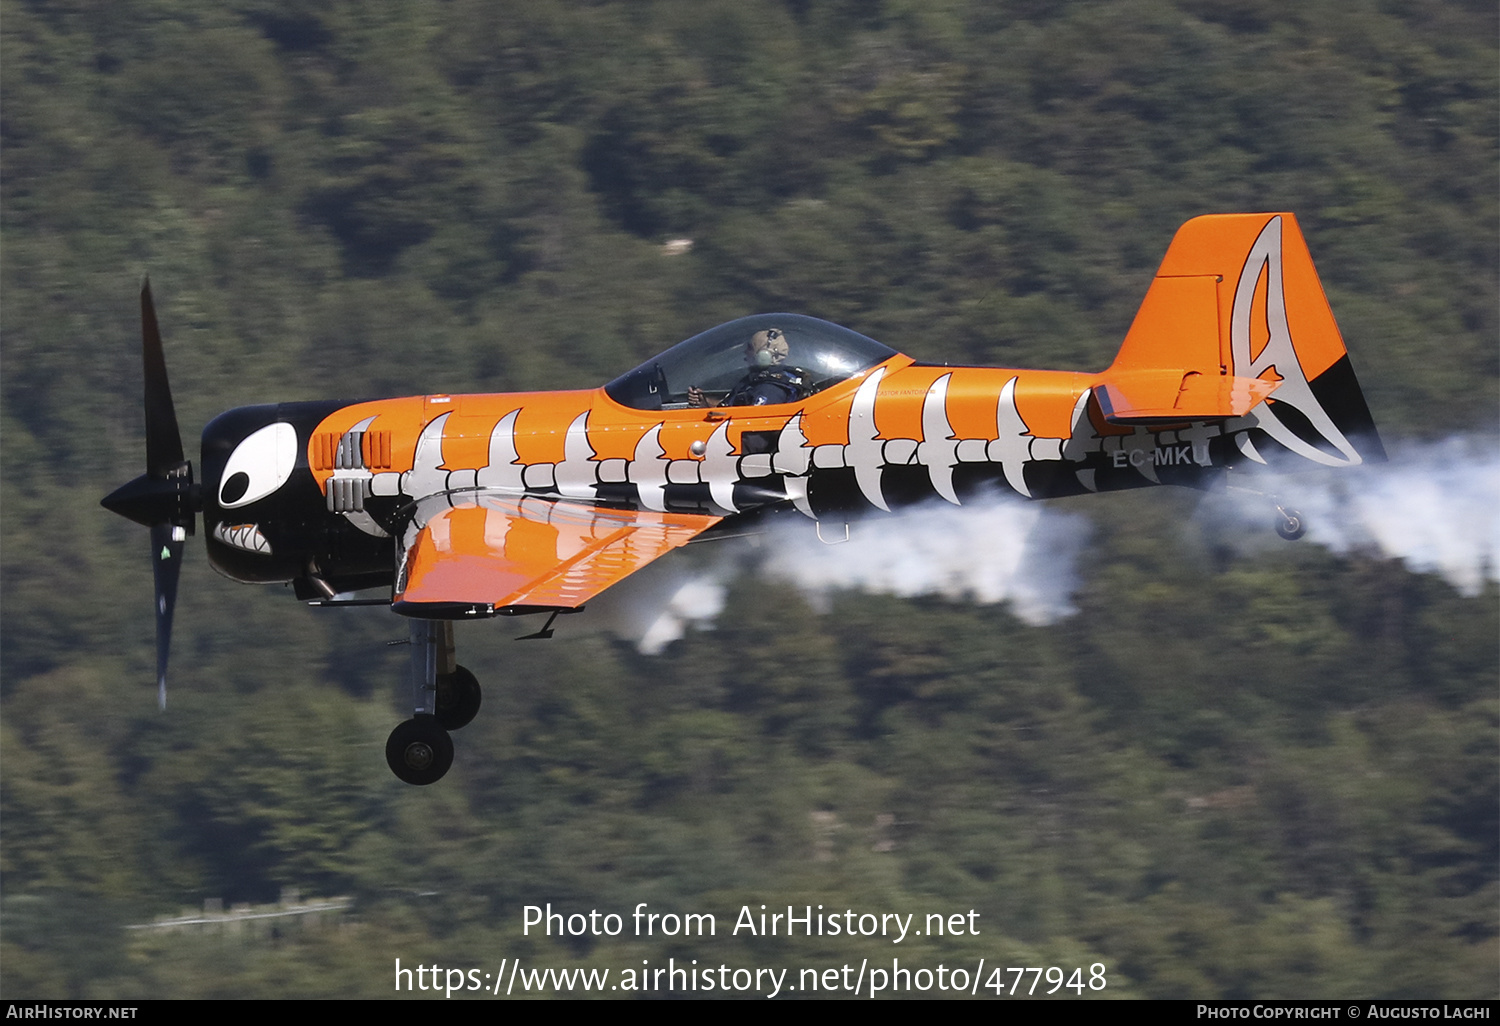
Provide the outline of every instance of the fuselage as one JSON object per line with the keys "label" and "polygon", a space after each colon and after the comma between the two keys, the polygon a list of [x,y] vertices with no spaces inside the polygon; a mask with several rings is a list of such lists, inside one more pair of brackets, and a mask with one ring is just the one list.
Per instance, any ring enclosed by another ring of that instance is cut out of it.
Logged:
{"label": "fuselage", "polygon": [[[399,538],[419,500],[434,495],[486,492],[636,509],[732,516],[783,506],[817,519],[841,521],[931,500],[959,503],[996,490],[1036,499],[1165,483],[1200,487],[1238,455],[1225,430],[1212,422],[1128,428],[1106,422],[1091,391],[1098,374],[921,365],[899,354],[799,402],[770,406],[642,410],[616,403],[605,390],[421,396],[353,403],[302,403],[240,408],[215,419],[204,434],[205,518],[209,552],[220,570],[241,581],[290,581],[314,573],[341,589],[385,584],[395,564],[392,539]],[[252,479],[245,492],[230,485],[228,470]]]}
{"label": "fuselage", "polygon": [[[203,504],[210,553],[219,569],[242,581],[299,581],[299,592],[332,592],[391,583],[398,560],[442,500],[450,505],[525,498],[539,503],[727,519],[777,508],[837,521],[929,500],[959,504],[989,489],[1039,499],[1160,484],[1204,486],[1238,464],[1276,461],[1346,467],[1385,456],[1296,221],[1288,214],[1197,217],[1178,232],[1112,365],[1100,374],[927,365],[829,321],[791,314],[762,314],[727,322],[677,344],[598,390],[423,396],[355,403],[304,403],[242,408],[219,417],[205,430]],[[547,510],[527,512],[511,502],[476,546],[490,552],[516,519],[551,531]],[[543,542],[538,549],[560,567],[570,558],[561,542],[551,555]]]}

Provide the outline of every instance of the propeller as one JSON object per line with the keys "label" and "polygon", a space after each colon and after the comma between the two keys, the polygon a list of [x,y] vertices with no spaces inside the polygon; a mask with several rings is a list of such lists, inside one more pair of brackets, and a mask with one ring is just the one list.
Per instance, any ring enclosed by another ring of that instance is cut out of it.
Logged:
{"label": "propeller", "polygon": [[101,503],[106,509],[150,528],[151,552],[154,580],[158,699],[160,708],[166,709],[166,678],[172,623],[185,538],[195,532],[196,513],[202,509],[201,495],[193,480],[192,464],[184,458],[150,286],[147,279],[141,292],[142,348],[146,434],[146,472],[107,495]]}

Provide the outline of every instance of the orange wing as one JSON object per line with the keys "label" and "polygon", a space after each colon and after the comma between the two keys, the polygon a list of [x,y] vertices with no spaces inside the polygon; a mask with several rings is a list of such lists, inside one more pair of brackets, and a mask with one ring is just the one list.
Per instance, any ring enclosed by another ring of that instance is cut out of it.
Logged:
{"label": "orange wing", "polygon": [[596,595],[717,523],[721,516],[617,510],[536,498],[467,493],[434,497],[421,504],[398,576],[393,608],[400,613],[416,617],[455,618],[548,608],[577,608]]}

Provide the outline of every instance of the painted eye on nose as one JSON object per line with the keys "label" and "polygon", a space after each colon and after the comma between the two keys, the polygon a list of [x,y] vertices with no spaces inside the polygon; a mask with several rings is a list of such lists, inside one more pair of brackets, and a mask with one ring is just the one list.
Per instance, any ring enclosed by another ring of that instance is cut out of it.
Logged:
{"label": "painted eye on nose", "polygon": [[219,491],[219,505],[226,510],[246,505],[273,493],[289,478],[295,466],[297,443],[296,431],[290,424],[279,422],[265,426],[243,439],[234,450],[224,468]]}

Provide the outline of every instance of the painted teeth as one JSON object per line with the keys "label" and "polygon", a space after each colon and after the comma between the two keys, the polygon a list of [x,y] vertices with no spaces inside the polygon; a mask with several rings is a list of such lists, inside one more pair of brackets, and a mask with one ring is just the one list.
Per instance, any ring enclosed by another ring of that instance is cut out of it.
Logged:
{"label": "painted teeth", "polygon": [[270,555],[272,551],[268,542],[255,524],[229,525],[220,523],[215,529],[215,537],[228,545],[242,550]]}

